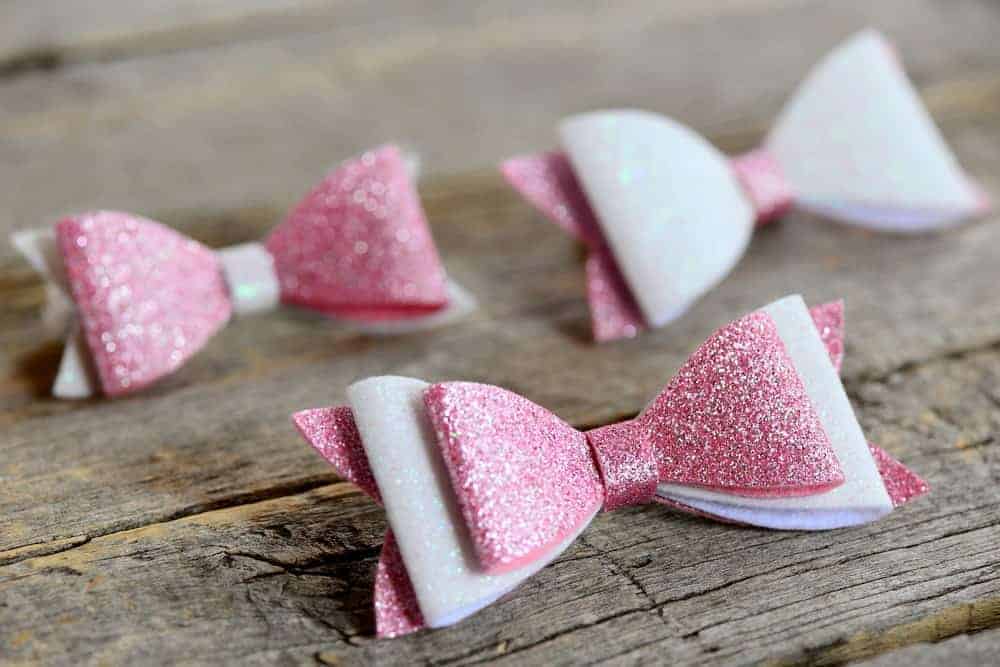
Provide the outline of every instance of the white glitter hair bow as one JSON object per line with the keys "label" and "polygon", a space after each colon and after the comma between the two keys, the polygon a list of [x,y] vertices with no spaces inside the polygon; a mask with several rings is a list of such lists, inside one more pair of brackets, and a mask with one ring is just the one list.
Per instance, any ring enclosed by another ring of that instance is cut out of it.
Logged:
{"label": "white glitter hair bow", "polygon": [[928,490],[922,479],[865,439],[837,373],[842,353],[842,303],[836,302],[808,309],[800,296],[779,300],[718,330],[695,351],[666,386],[635,418],[581,433],[544,408],[503,388],[468,382],[428,383],[412,378],[378,377],[358,381],[346,390],[350,405],[301,411],[292,417],[300,432],[339,472],[384,506],[390,527],[375,574],[376,633],[384,637],[453,624],[495,601],[562,553],[601,511],[654,502],[720,520],[777,529],[821,530],[870,523]]}
{"label": "white glitter hair bow", "polygon": [[81,398],[100,393],[113,397],[133,393],[176,371],[233,316],[269,310],[283,303],[303,307],[346,322],[364,332],[378,334],[402,333],[449,324],[475,309],[475,299],[446,276],[409,171],[410,167],[399,148],[387,144],[347,161],[329,173],[261,243],[247,243],[214,251],[155,221],[116,211],[98,211],[65,217],[52,228],[15,233],[14,244],[47,280],[49,327],[67,333],[66,347],[52,393],[59,398]]}
{"label": "white glitter hair bow", "polygon": [[896,232],[919,232],[947,227],[988,210],[988,197],[963,172],[900,66],[894,50],[877,31],[865,30],[842,44],[817,65],[790,100],[760,148],[730,160],[689,128],[657,114],[632,109],[589,112],[563,120],[559,130],[563,151],[510,158],[500,167],[507,180],[539,211],[588,245],[587,288],[595,340],[603,341],[633,336],[645,329],[670,323],[728,274],[743,255],[755,226],[773,220],[794,205],[854,225]]}

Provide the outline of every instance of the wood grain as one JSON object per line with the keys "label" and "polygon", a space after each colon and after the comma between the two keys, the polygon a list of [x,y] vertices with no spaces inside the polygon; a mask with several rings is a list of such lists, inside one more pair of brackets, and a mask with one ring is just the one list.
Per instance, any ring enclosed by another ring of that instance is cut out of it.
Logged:
{"label": "wood grain", "polygon": [[761,0],[726,3],[709,13],[704,3],[632,2],[588,4],[565,2],[552,9],[513,9],[434,24],[374,21],[363,29],[279,37],[143,58],[62,68],[43,76],[18,77],[0,85],[0,183],[13,194],[0,209],[0,233],[45,224],[67,211],[113,207],[164,217],[177,210],[230,211],[252,206],[288,206],[337,161],[377,143],[395,139],[420,151],[427,173],[433,175],[491,166],[505,156],[552,146],[556,121],[568,113],[609,106],[635,106],[664,112],[715,136],[766,127],[811,65],[840,40],[866,25],[878,25],[897,41],[911,74],[923,88],[960,80],[975,88],[1000,71],[1000,49],[993,48],[1000,29],[1000,12],[980,1],[886,0],[877,3]]}
{"label": "wood grain", "polygon": [[[446,330],[397,339],[371,339],[292,309],[233,322],[187,367],[154,390],[124,401],[59,402],[45,397],[61,352],[40,324],[43,287],[7,246],[0,251],[0,662],[15,664],[444,664],[509,663],[837,664],[878,656],[876,664],[916,664],[925,655],[958,665],[994,651],[1000,618],[998,448],[1000,421],[1000,302],[997,297],[998,216],[940,236],[901,238],[852,230],[800,213],[758,233],[736,272],[675,325],[633,341],[595,347],[589,343],[580,249],[516,198],[491,167],[502,156],[551,144],[553,122],[567,112],[615,103],[654,108],[691,123],[729,152],[751,148],[810,63],[849,32],[874,22],[895,38],[924,97],[966,167],[992,194],[1000,193],[1000,10],[985,2],[754,0],[714,3],[542,3],[481,7],[455,1],[421,14],[396,3],[249,2],[89,3],[89,10],[42,1],[0,7],[0,233],[36,225],[65,210],[108,204],[147,213],[215,247],[260,238],[324,168],[342,156],[391,137],[421,148],[429,175],[420,189],[450,274],[477,294],[484,307],[469,320]],[[380,511],[330,470],[291,430],[289,412],[343,400],[346,383],[376,373],[484,381],[512,388],[584,428],[634,415],[706,335],[732,318],[791,291],[811,300],[848,299],[847,387],[868,435],[931,480],[934,494],[870,527],[819,534],[777,533],[724,526],[649,507],[600,516],[568,553],[501,602],[454,628],[385,643],[371,640],[371,580],[385,525]],[[23,59],[34,52],[57,54],[50,70]]]}
{"label": "wood grain", "polygon": [[996,484],[1000,455],[991,437],[1000,421],[1000,355],[988,350],[916,365],[885,379],[849,383],[869,436],[926,475],[935,493],[869,527],[821,533],[781,533],[727,526],[648,507],[600,516],[572,549],[509,597],[454,628],[389,642],[371,641],[370,585],[384,524],[379,510],[347,484],[330,484],[305,492],[203,513],[97,537],[49,555],[28,558],[0,568],[0,592],[5,605],[18,610],[1,632],[17,658],[42,657],[73,651],[96,659],[182,661],[189,655],[230,662],[297,662],[321,655],[350,665],[377,659],[468,664],[491,658],[512,664],[568,664],[582,658],[627,664],[659,659],[705,665],[764,660],[834,664],[903,643],[926,641],[997,624],[1000,619],[1000,558],[994,546],[1000,537]]}

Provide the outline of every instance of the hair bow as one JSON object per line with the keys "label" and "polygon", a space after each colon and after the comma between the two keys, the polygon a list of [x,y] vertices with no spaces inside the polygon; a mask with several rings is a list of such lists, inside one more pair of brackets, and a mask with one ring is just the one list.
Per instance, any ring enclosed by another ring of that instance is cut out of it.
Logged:
{"label": "hair bow", "polygon": [[569,117],[558,128],[564,151],[511,158],[500,167],[507,181],[544,215],[582,241],[588,249],[586,272],[593,332],[598,342],[634,336],[641,330],[670,323],[730,272],[744,253],[755,226],[772,220],[795,205],[845,222],[882,230],[916,232],[949,226],[989,208],[987,197],[962,171],[882,35],[868,29],[842,44],[817,65],[784,109],[761,148],[730,160],[693,131],[663,116],[636,110],[600,111]]}
{"label": "hair bow", "polygon": [[377,333],[397,333],[444,324],[465,315],[476,306],[471,296],[447,278],[403,157],[395,146],[384,146],[343,163],[309,193],[263,243],[248,243],[214,251],[156,222],[122,212],[100,211],[67,217],[48,230],[34,230],[15,234],[14,243],[48,281],[50,302],[62,303],[64,314],[58,320],[70,319],[69,336],[53,391],[59,397],[85,397],[100,391],[114,397],[132,393],[175,371],[233,316],[267,310],[284,303],[311,309],[333,317],[349,320],[362,330]]}
{"label": "hair bow", "polygon": [[384,506],[390,526],[375,575],[376,632],[384,637],[455,623],[487,605],[542,568],[570,545],[599,511],[653,501],[722,520],[779,529],[829,529],[872,521],[928,489],[922,480],[884,452],[866,442],[835,369],[842,354],[842,303],[833,303],[808,310],[800,297],[787,297],[722,328],[701,345],[659,395],[634,419],[581,433],[528,399],[498,387],[466,382],[427,383],[403,377],[372,377],[348,387],[350,406],[306,410],[292,416],[299,431],[338,471]]}

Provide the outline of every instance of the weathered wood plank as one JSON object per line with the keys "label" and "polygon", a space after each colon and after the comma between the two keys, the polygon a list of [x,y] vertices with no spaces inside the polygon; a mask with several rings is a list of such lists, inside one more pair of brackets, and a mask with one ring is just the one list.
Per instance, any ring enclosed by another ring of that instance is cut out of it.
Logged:
{"label": "weathered wood plank", "polygon": [[[273,488],[297,488],[333,478],[291,432],[286,419],[293,410],[342,400],[346,384],[370,374],[395,373],[426,378],[478,380],[508,386],[578,424],[601,422],[636,412],[712,329],[780,295],[798,290],[814,301],[846,296],[850,331],[846,373],[849,378],[873,377],[947,352],[991,344],[1000,338],[1000,305],[994,301],[995,277],[981,268],[992,264],[1000,227],[987,221],[947,235],[906,239],[865,233],[797,215],[759,235],[737,272],[677,324],[634,341],[604,346],[589,344],[578,249],[556,230],[546,227],[521,203],[496,181],[479,198],[466,182],[458,199],[431,192],[429,208],[454,275],[483,299],[483,310],[461,326],[408,338],[371,340],[305,316],[285,311],[231,324],[191,365],[154,390],[126,401],[64,402],[40,398],[58,362],[52,345],[38,347],[39,330],[34,304],[27,304],[7,337],[7,365],[18,374],[2,386],[6,406],[0,417],[7,425],[0,464],[7,500],[0,522],[0,550],[19,549],[29,544],[107,533],[258,496]],[[951,127],[952,138],[958,146],[990,144],[1000,135],[1000,121],[981,119]],[[986,162],[969,162],[991,188],[1000,189]],[[523,249],[514,255],[496,253],[497,247]]]}
{"label": "weathered wood plank", "polygon": [[[43,76],[20,77],[0,86],[0,183],[12,194],[0,211],[0,232],[42,224],[67,211],[95,207],[117,207],[159,216],[176,210],[226,211],[279,202],[279,209],[305,190],[329,164],[386,139],[408,142],[421,151],[431,174],[491,165],[507,155],[552,145],[556,120],[568,113],[610,105],[633,105],[661,111],[715,134],[766,126],[810,66],[840,39],[871,23],[895,38],[914,78],[925,86],[1000,72],[1000,51],[992,47],[1000,27],[1000,10],[978,0],[960,0],[944,6],[933,0],[828,3],[815,0],[759,0],[728,4],[718,14],[699,3],[598,3],[587,13],[569,1],[550,10],[496,10],[439,28],[430,24],[404,30],[401,23],[379,19],[363,30],[298,35],[106,64],[64,68]],[[0,245],[0,258],[11,250]]]}
{"label": "weathered wood plank", "polygon": [[1000,457],[993,437],[1000,422],[1000,350],[991,349],[911,366],[887,378],[849,383],[870,436],[923,472],[935,487],[934,494],[869,527],[821,533],[781,533],[722,525],[647,506],[599,517],[574,548],[512,595],[457,627],[387,642],[370,640],[370,578],[384,526],[377,508],[346,484],[332,484],[304,493],[214,511],[116,533],[0,568],[0,598],[6,622],[0,629],[0,644],[12,658],[45,660],[57,656],[112,662],[208,660],[257,664],[324,660],[357,665],[371,660],[471,664],[491,659],[510,664],[568,664],[590,659],[628,665],[656,661],[714,664],[758,662],[836,664],[907,643],[929,641],[1000,624],[1000,493],[996,486]]}
{"label": "weathered wood plank", "polygon": [[[413,337],[378,342],[288,311],[231,324],[190,366],[151,393],[127,401],[67,403],[44,398],[60,349],[40,342],[40,284],[4,245],[0,253],[0,564],[0,662],[474,663],[497,658],[513,664],[556,664],[587,659],[622,664],[759,662],[832,664],[1000,625],[996,548],[1000,519],[996,435],[1000,421],[1000,307],[995,298],[996,218],[940,237],[901,239],[848,230],[800,214],[760,233],[738,271],[677,325],[632,342],[596,347],[588,343],[579,249],[518,202],[492,170],[467,171],[513,152],[550,145],[555,119],[580,108],[627,103],[673,113],[735,151],[751,146],[809,64],[848,32],[873,22],[891,33],[963,161],[995,193],[1000,192],[1000,54],[993,47],[1000,21],[998,7],[972,0],[825,4],[809,0],[742,0],[730,3],[597,3],[582,15],[576,2],[516,9],[449,4],[428,17],[393,16],[371,3],[327,5],[281,0],[338,16],[335,25],[307,24],[253,4],[211,0],[161,23],[147,6],[131,6],[102,28],[99,7],[47,44],[29,29],[9,43],[0,7],[0,59],[44,45],[67,62],[152,56],[0,79],[0,179],[7,192],[0,233],[37,224],[64,210],[110,204],[155,215],[215,247],[260,237],[327,164],[378,140],[400,137],[423,149],[432,176],[422,193],[451,273],[481,297],[484,309],[460,327]],[[456,628],[393,642],[371,642],[370,585],[384,526],[379,510],[342,482],[291,432],[286,415],[296,408],[341,401],[346,383],[373,372],[480,380],[509,386],[580,425],[603,423],[635,412],[712,328],[790,290],[814,300],[848,297],[848,388],[871,438],[911,464],[935,484],[935,495],[871,527],[816,535],[772,533],[721,526],[648,507],[599,518],[575,547],[513,596]]]}
{"label": "weathered wood plank", "polygon": [[[96,0],[85,4],[60,2],[56,0],[35,0],[30,3],[7,3],[0,6],[0,75],[57,67],[72,63],[134,57],[228,43],[278,37],[290,33],[329,32],[339,37],[379,33],[387,28],[408,33],[428,28],[438,31],[465,26],[485,27],[513,16],[551,22],[583,12],[609,12],[605,4],[592,2],[504,3],[504,7],[476,6],[463,2],[439,2],[415,10],[410,3],[395,1],[366,2],[301,0],[169,0],[152,3],[123,0]],[[669,15],[676,22],[729,13],[750,11],[787,2],[791,0],[732,0],[709,7],[695,0],[670,2]],[[640,0],[625,7],[633,17],[657,11],[655,2]]]}

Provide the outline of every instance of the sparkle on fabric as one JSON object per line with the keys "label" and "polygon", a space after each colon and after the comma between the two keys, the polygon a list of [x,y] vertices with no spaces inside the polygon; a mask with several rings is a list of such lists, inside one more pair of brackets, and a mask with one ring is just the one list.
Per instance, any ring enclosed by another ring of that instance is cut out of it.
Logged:
{"label": "sparkle on fabric", "polygon": [[443,452],[455,492],[482,568],[489,573],[508,571],[542,555],[563,541],[603,504],[603,488],[584,435],[539,406],[505,389],[476,383],[451,382],[432,385],[425,393],[425,404]]}
{"label": "sparkle on fabric", "polygon": [[921,478],[879,447],[869,443],[869,447],[894,508],[929,492],[929,485]]}
{"label": "sparkle on fabric", "polygon": [[835,369],[839,372],[841,368],[844,354],[844,301],[838,300],[813,307],[808,309],[822,341],[829,353],[831,361]]}
{"label": "sparkle on fabric", "polygon": [[285,221],[274,230],[265,244],[274,257],[283,301],[315,309],[342,317],[377,320],[424,315],[447,306],[446,277],[417,194],[397,147],[383,146],[344,163],[330,174],[293,209]]}
{"label": "sparkle on fabric", "polygon": [[219,262],[213,251],[156,222],[118,212],[100,211],[66,218],[56,225],[56,232],[72,294],[78,310],[87,344],[105,395],[120,396],[149,385],[180,366],[229,320],[232,310]]}
{"label": "sparkle on fabric", "polygon": [[424,628],[425,624],[412,584],[406,571],[405,565],[392,531],[387,530],[379,561],[376,569],[374,591],[374,606],[377,637],[391,638],[411,633]]}
{"label": "sparkle on fabric", "polygon": [[763,496],[807,495],[843,484],[844,477],[831,444],[771,318],[759,310],[717,331],[693,354],[663,391],[637,419],[653,442],[659,464],[660,481],[706,487],[744,495]]}
{"label": "sparkle on fabric", "polygon": [[302,435],[337,471],[343,478],[357,485],[378,503],[382,503],[380,494],[366,457],[361,438],[350,406],[335,407],[306,410],[295,413],[292,418],[294,424]]}
{"label": "sparkle on fabric", "polygon": [[647,503],[654,499],[659,481],[659,474],[656,457],[650,440],[644,437],[640,425],[633,420],[623,422],[587,431],[586,436],[592,450],[604,487],[604,511],[611,511],[627,506]]}

